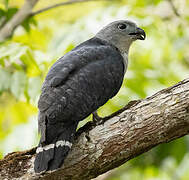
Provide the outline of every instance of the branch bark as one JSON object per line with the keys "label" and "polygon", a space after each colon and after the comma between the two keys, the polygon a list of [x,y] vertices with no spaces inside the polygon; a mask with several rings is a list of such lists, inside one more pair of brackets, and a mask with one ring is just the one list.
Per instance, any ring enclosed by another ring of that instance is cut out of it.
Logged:
{"label": "branch bark", "polygon": [[79,130],[77,134],[77,138],[73,146],[71,151],[65,161],[63,166],[59,169],[53,172],[48,172],[44,174],[38,175],[35,174],[33,168],[33,163],[35,156],[35,148],[31,150],[23,152],[17,152],[10,154],[0,161],[0,179],[11,179],[15,178],[20,179],[42,179],[46,180],[50,179],[53,180],[57,179],[62,180],[68,179],[77,180],[83,179],[88,180],[95,177],[123,164],[127,161],[147,151],[161,143],[165,143],[183,136],[189,133],[189,78],[188,78],[171,87],[158,92],[152,96],[145,99],[144,100],[132,101],[126,106],[118,112],[115,113],[110,116],[105,118],[103,124],[96,125],[91,122],[87,123],[84,127]]}

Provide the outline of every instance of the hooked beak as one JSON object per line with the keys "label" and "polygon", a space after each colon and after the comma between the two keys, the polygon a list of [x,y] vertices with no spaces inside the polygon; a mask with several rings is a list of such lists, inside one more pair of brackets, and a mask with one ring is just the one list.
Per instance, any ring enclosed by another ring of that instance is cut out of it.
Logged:
{"label": "hooked beak", "polygon": [[137,39],[141,40],[145,40],[146,36],[146,34],[143,29],[137,27],[135,32],[131,33],[128,34],[132,36],[133,36]]}

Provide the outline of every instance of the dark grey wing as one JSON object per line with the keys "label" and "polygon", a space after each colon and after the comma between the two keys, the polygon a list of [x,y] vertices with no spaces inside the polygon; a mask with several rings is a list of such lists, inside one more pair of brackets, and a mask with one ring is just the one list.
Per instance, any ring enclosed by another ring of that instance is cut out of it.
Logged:
{"label": "dark grey wing", "polygon": [[46,78],[46,83],[48,80],[48,84],[53,87],[59,86],[64,83],[64,82],[69,75],[70,74],[73,72],[76,67],[76,64],[71,62],[65,61],[64,60],[64,56],[58,60],[51,68]]}
{"label": "dark grey wing", "polygon": [[61,97],[61,102],[60,105],[57,105],[60,103],[56,100],[61,96],[56,93],[56,87],[61,86],[66,80],[73,71],[77,68],[77,64],[74,58],[71,58],[74,60],[70,61],[69,60],[69,56],[73,56],[69,54],[69,53],[57,60],[50,69],[47,75],[43,84],[42,91],[40,98],[38,102],[39,113],[38,118],[38,130],[40,134],[41,132],[41,142],[45,142],[47,122],[49,114],[45,112],[53,111],[56,112],[55,108],[58,108],[55,106],[63,106],[66,104],[66,99],[63,97]]}
{"label": "dark grey wing", "polygon": [[[63,124],[68,125],[73,123],[77,123],[85,118],[105,103],[111,98],[116,95],[120,88],[123,80],[124,70],[123,58],[117,49],[111,45],[103,44],[99,44],[95,42],[95,43],[83,45],[67,54],[53,65],[47,76],[43,86],[41,95],[38,103],[41,119],[39,117],[39,127],[44,138],[40,138],[45,141],[47,135],[49,143],[58,132],[58,127]],[[66,68],[68,70],[61,70]]]}

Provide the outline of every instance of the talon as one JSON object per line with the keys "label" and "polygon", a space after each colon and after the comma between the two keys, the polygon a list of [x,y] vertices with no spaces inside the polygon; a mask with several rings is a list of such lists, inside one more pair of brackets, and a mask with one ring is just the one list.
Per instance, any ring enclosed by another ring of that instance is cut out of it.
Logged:
{"label": "talon", "polygon": [[92,113],[93,117],[92,118],[95,123],[97,123],[98,121],[98,123],[102,121],[104,119],[98,115],[97,111],[95,111]]}

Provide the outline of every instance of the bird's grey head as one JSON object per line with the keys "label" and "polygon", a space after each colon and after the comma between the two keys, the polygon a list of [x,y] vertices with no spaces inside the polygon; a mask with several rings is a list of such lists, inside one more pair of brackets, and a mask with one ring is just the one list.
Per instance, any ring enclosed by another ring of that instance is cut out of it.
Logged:
{"label": "bird's grey head", "polygon": [[144,30],[143,30],[140,28],[134,23],[130,21],[126,20],[118,20],[120,21],[115,21],[109,24],[99,31],[96,35],[96,37],[104,40],[107,41],[117,47],[122,53],[127,53],[128,55],[129,48],[133,41],[138,40],[136,39],[143,40],[144,40],[146,36]]}

